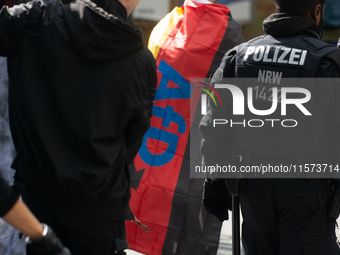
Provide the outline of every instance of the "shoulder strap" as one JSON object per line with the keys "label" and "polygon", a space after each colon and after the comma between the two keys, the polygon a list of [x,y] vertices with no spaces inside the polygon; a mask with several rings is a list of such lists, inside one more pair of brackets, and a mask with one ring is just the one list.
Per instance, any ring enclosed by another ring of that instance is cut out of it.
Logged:
{"label": "shoulder strap", "polygon": [[232,56],[236,54],[237,50],[237,49],[239,45],[238,45],[234,47],[227,52],[227,56]]}

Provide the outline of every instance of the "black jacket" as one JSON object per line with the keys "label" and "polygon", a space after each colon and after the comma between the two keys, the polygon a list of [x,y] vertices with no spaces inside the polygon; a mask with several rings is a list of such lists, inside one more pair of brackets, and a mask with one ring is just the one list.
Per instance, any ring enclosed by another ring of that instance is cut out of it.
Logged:
{"label": "black jacket", "polygon": [[[223,165],[228,160],[232,153],[240,150],[245,165],[259,165],[263,163],[284,164],[306,161],[305,163],[333,163],[338,160],[340,139],[340,118],[339,114],[340,108],[340,87],[338,81],[330,84],[323,84],[309,89],[313,91],[312,99],[309,105],[313,110],[313,118],[298,115],[298,110],[294,116],[300,120],[298,127],[289,129],[278,127],[273,128],[268,122],[261,128],[237,125],[219,125],[213,127],[213,119],[232,119],[236,122],[241,122],[239,118],[247,119],[290,119],[290,117],[283,118],[278,110],[273,117],[252,115],[248,113],[239,117],[232,113],[232,99],[228,90],[223,90],[220,94],[223,106],[215,106],[210,103],[207,113],[203,118],[200,124],[200,131],[204,139],[201,150],[205,160],[205,164],[209,166],[218,164]],[[338,49],[320,41],[319,30],[315,27],[315,22],[305,17],[292,16],[280,13],[272,15],[264,21],[264,31],[268,34],[256,38],[227,53],[224,58],[220,67],[216,72],[213,78],[213,82],[221,83],[221,78],[239,77],[254,77],[261,87],[259,91],[266,91],[274,85],[269,83],[259,82],[263,71],[282,74],[282,78],[295,77],[316,77],[325,78],[330,77],[339,78],[339,70],[335,60],[329,56]],[[256,109],[270,109],[272,101],[265,101],[262,97],[254,100],[261,107]],[[286,54],[289,50],[301,53],[290,57],[281,53]],[[265,49],[266,53],[261,56],[259,47]],[[256,58],[248,50],[251,46]],[[281,50],[283,45],[286,51]]]}
{"label": "black jacket", "polygon": [[141,31],[128,20],[125,8],[117,0],[97,2],[102,8],[87,0],[77,0],[68,5],[62,6],[58,1],[48,0],[38,0],[9,9],[5,6],[0,13],[0,55],[8,57],[10,86],[9,91],[10,124],[17,155],[12,167],[17,170],[15,179],[33,188],[47,198],[75,212],[92,216],[118,220],[131,219],[132,215],[128,204],[130,196],[130,185],[128,165],[133,159],[142,144],[143,136],[149,127],[156,82],[156,68],[154,58],[143,44]]}

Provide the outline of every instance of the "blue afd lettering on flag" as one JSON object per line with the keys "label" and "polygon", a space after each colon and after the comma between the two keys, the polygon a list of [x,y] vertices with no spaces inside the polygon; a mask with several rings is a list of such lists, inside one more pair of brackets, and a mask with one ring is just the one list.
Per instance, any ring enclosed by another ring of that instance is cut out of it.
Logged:
{"label": "blue afd lettering on flag", "polygon": [[[172,160],[176,152],[179,139],[179,135],[173,133],[156,127],[150,127],[144,137],[143,144],[139,151],[139,155],[144,162],[151,166],[161,166],[166,164]],[[187,80],[168,64],[164,61],[162,59],[158,69],[163,75],[156,93],[155,100],[174,99],[190,99],[193,88]],[[164,108],[157,106],[153,106],[153,114],[155,117],[162,118],[162,127],[169,128],[171,122],[178,124],[177,133],[184,134],[186,130],[186,122],[182,115],[174,111],[174,107],[168,106]],[[149,138],[164,142],[168,144],[167,150],[160,154],[152,154],[147,147],[147,142]],[[180,87],[168,88],[167,86],[170,80]]]}
{"label": "blue afd lettering on flag", "polygon": [[[156,167],[164,165],[169,162],[171,161],[175,154],[177,148],[179,137],[179,136],[170,132],[156,128],[152,127],[150,127],[148,131],[144,137],[143,144],[143,145],[140,149],[139,153],[142,160],[146,163],[151,166],[156,166]],[[149,138],[150,138],[164,142],[168,144],[166,151],[161,154],[157,155],[151,153],[148,149],[146,143]]]}
{"label": "blue afd lettering on flag", "polygon": [[[193,88],[187,80],[168,64],[163,60],[161,60],[161,62],[158,68],[158,69],[162,74],[162,78],[158,87],[154,101],[165,99],[190,99],[190,98]],[[181,88],[167,88],[167,86],[170,80],[180,87]]]}
{"label": "blue afd lettering on flag", "polygon": [[174,111],[174,107],[168,106],[165,107],[167,108],[157,107],[159,106],[154,106],[153,109],[153,115],[160,118],[163,118],[162,126],[168,128],[170,127],[170,122],[173,122],[177,124],[178,126],[177,132],[184,134],[186,129],[186,124],[184,119],[181,115]]}

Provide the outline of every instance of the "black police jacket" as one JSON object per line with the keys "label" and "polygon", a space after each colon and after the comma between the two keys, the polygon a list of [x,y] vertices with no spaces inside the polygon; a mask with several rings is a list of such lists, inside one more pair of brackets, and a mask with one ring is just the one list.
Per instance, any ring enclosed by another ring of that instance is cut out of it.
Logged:
{"label": "black police jacket", "polygon": [[[277,107],[276,112],[267,119],[279,119],[279,122],[269,121],[260,123],[257,119],[266,119],[262,116],[257,116],[246,110],[244,115],[238,116],[234,115],[231,93],[227,90],[219,90],[223,106],[216,106],[210,103],[207,113],[203,118],[200,124],[200,131],[203,137],[203,144],[201,149],[206,165],[224,164],[235,150],[242,155],[244,164],[259,164],[263,163],[288,164],[304,161],[306,163],[338,163],[340,135],[340,82],[332,82],[309,84],[286,84],[285,87],[303,87],[311,92],[312,97],[305,106],[309,111],[313,113],[313,117],[306,116],[296,107],[287,116],[283,116]],[[213,83],[223,83],[222,78],[255,78],[255,83],[243,83],[239,86],[245,94],[247,87],[252,87],[254,93],[258,92],[258,96],[254,95],[253,103],[256,109],[271,109],[273,99],[268,96],[274,86],[279,87],[280,80],[284,78],[339,78],[339,73],[337,63],[331,56],[337,49],[321,41],[314,21],[305,17],[291,16],[282,13],[270,16],[263,22],[264,30],[267,34],[240,45],[226,54],[220,67],[216,72],[213,78]],[[293,119],[299,123],[294,129],[281,126],[282,119]],[[227,125],[214,125],[214,119],[225,119],[229,121]],[[231,127],[231,121],[239,123]],[[262,127],[254,127],[264,124]]]}
{"label": "black police jacket", "polygon": [[9,101],[11,130],[17,154],[12,167],[17,170],[16,180],[29,186],[50,200],[74,212],[96,217],[119,220],[133,219],[129,208],[130,186],[128,164],[132,162],[142,143],[143,136],[149,127],[156,84],[156,67],[154,58],[143,43],[142,32],[128,20],[125,8],[117,1],[98,1],[98,6],[89,0],[76,0],[68,5],[62,6],[60,2],[51,0],[38,0],[9,9],[5,6],[0,13],[0,54],[9,58]]}

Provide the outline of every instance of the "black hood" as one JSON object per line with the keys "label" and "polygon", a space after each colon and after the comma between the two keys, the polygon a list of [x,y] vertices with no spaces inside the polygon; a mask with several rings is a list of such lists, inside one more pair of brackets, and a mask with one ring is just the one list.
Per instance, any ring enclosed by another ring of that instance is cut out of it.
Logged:
{"label": "black hood", "polygon": [[142,34],[141,30],[128,20],[126,10],[122,4],[115,0],[106,1],[104,0],[97,0],[96,4],[87,0],[76,0],[70,4],[63,6],[63,10],[67,29],[70,37],[80,55],[88,62],[97,63],[111,61],[125,56],[137,51],[144,46]]}
{"label": "black hood", "polygon": [[275,13],[266,18],[263,23],[263,28],[264,32],[269,34],[273,36],[291,36],[304,33],[308,34],[321,40],[322,35],[322,31],[317,27],[315,21],[306,17],[302,16],[296,16],[283,13]]}

